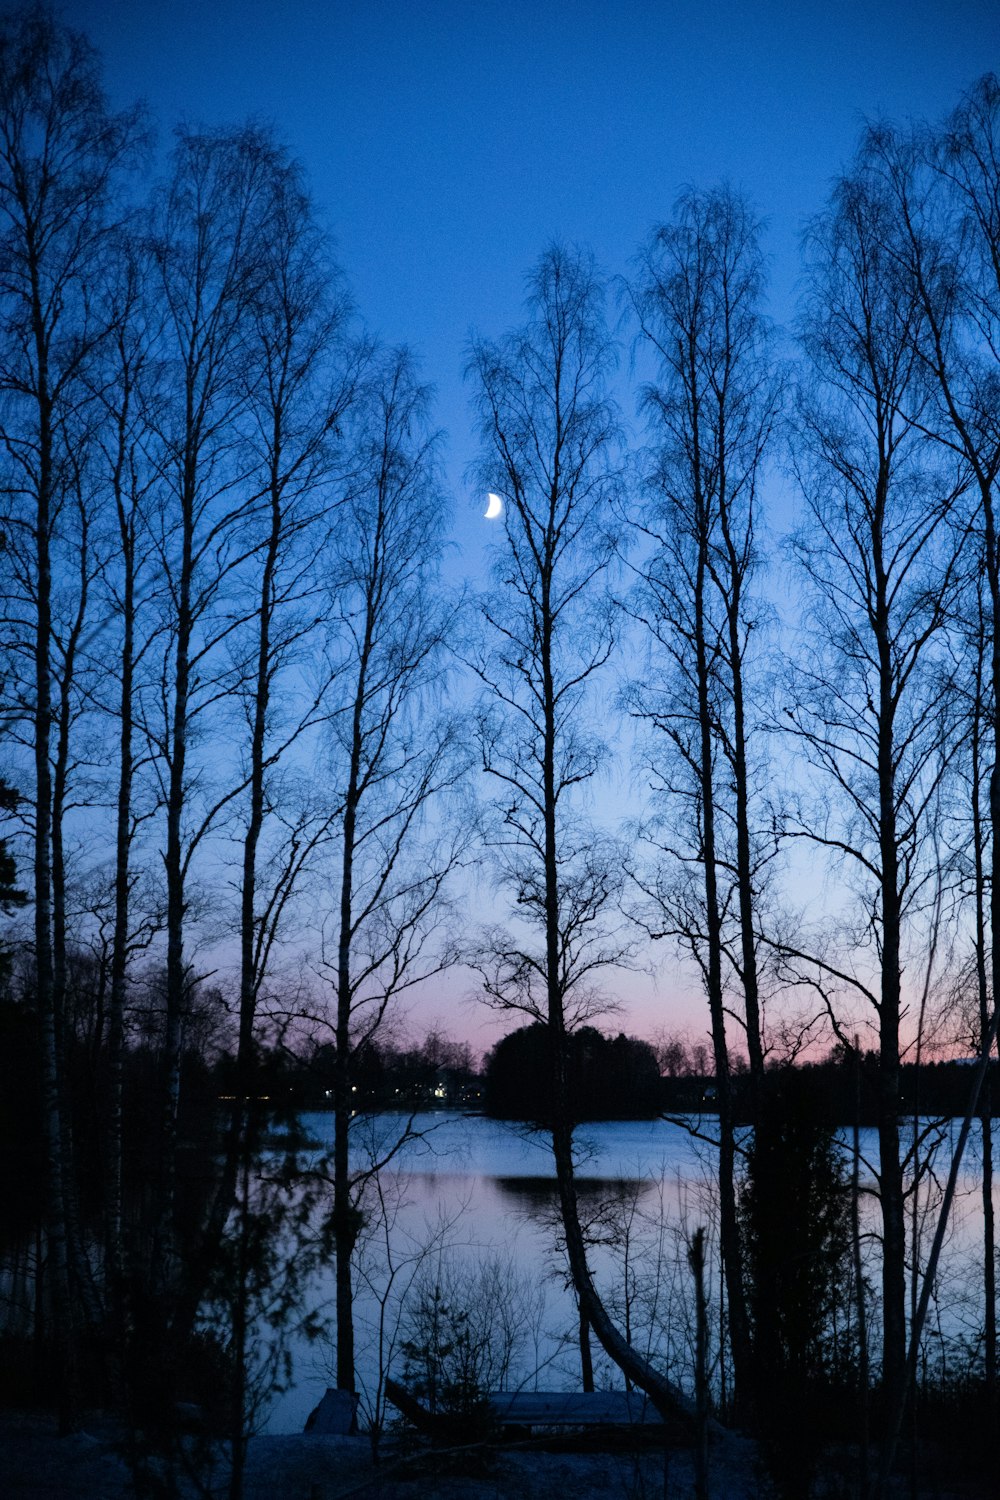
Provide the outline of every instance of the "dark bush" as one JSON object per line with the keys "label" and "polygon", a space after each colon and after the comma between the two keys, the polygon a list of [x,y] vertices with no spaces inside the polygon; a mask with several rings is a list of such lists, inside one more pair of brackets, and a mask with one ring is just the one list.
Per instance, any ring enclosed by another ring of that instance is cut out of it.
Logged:
{"label": "dark bush", "polygon": [[853,1346],[842,1330],[850,1325],[850,1189],[829,1113],[805,1074],[789,1068],[767,1075],[755,1134],[747,1149],[745,1174],[740,1188],[739,1211],[746,1261],[753,1342],[756,1419],[777,1487],[790,1500],[807,1495],[823,1439],[826,1416],[834,1409],[853,1362]]}

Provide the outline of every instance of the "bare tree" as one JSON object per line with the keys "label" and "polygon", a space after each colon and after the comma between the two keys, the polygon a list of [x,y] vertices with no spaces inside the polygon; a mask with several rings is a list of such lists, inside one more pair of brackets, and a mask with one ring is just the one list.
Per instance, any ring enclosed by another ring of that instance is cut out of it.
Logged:
{"label": "bare tree", "polygon": [[757,556],[757,489],[781,394],[761,307],[763,268],[758,225],[746,203],[726,189],[683,195],[672,223],[659,228],[643,251],[630,293],[645,346],[653,351],[657,372],[642,394],[652,442],[646,504],[638,524],[644,549],[630,609],[645,629],[651,658],[645,676],[633,680],[626,694],[630,712],[651,730],[646,751],[658,808],[643,830],[658,859],[653,877],[636,874],[650,907],[645,922],[655,937],[670,936],[692,955],[701,973],[709,1007],[719,1118],[720,1234],[738,1395],[750,1390],[749,1341],[736,1212],[734,1114],[726,1015],[736,1017],[746,1036],[753,1096],[762,1088],[764,1062],[758,929],[765,868],[774,848],[759,810],[755,815],[754,754],[748,701],[748,655],[763,609],[753,590]]}
{"label": "bare tree", "polygon": [[858,908],[846,934],[852,951],[843,957],[807,957],[797,946],[784,945],[790,973],[814,983],[848,1047],[832,996],[838,992],[871,1007],[878,1036],[878,1180],[882,1227],[883,1387],[891,1410],[903,1389],[906,1354],[904,1179],[899,1114],[902,984],[908,930],[913,933],[936,866],[927,842],[932,812],[953,743],[947,734],[951,682],[939,644],[955,598],[962,538],[948,525],[965,484],[960,466],[935,462],[921,431],[930,403],[916,351],[924,320],[920,299],[896,252],[891,202],[861,163],[837,186],[830,208],[810,229],[811,268],[802,336],[811,371],[800,402],[795,462],[810,517],[794,544],[811,595],[813,616],[808,659],[799,662],[785,711],[786,727],[819,777],[815,807],[786,819],[786,837],[826,852],[845,872]]}
{"label": "bare tree", "polygon": [[310,853],[330,834],[335,808],[319,818],[295,819],[277,835],[285,855],[261,869],[264,830],[288,798],[278,781],[291,752],[304,756],[304,739],[336,711],[331,691],[338,671],[325,613],[346,458],[343,426],[371,350],[349,334],[350,306],[295,166],[284,164],[276,187],[270,233],[263,249],[262,284],[254,305],[248,352],[249,449],[262,502],[246,530],[258,540],[246,582],[246,625],[236,634],[237,690],[247,745],[245,757],[246,807],[240,886],[240,976],[238,1073],[252,1061],[255,1017],[282,915]]}
{"label": "bare tree", "polygon": [[338,516],[329,608],[341,631],[340,704],[332,725],[331,768],[338,827],[332,876],[336,896],[324,934],[323,972],[333,988],[335,1049],[332,1219],[336,1262],[337,1383],[342,1389],[355,1389],[352,1261],[367,1184],[401,1144],[393,1138],[366,1167],[352,1166],[350,1149],[355,1057],[375,1037],[401,999],[449,960],[435,939],[444,914],[447,882],[459,859],[463,835],[432,835],[427,822],[432,804],[440,808],[462,773],[455,719],[439,705],[445,646],[454,621],[454,608],[445,605],[436,578],[443,545],[445,515],[436,463],[437,436],[428,429],[428,390],[418,382],[410,355],[401,350],[378,358],[354,415],[351,475]]}
{"label": "bare tree", "polygon": [[[368,355],[367,345],[349,335],[350,305],[305,191],[300,168],[267,140],[246,144],[262,154],[261,217],[256,232],[245,321],[234,342],[231,378],[236,398],[226,436],[238,453],[225,561],[213,623],[217,655],[215,735],[229,733],[235,751],[227,778],[217,783],[189,851],[214,817],[229,811],[238,862],[239,989],[233,1098],[224,1155],[189,1278],[188,1316],[233,1235],[262,1242],[266,1231],[275,1240],[289,1225],[273,1204],[264,1214],[246,1189],[268,1123],[256,1100],[260,1037],[259,1012],[302,881],[336,828],[340,809],[300,794],[299,785],[320,748],[319,733],[335,712],[333,690],[338,674],[327,607],[342,482],[343,423]],[[249,1369],[254,1333],[238,1295],[232,1304],[238,1315],[230,1345],[233,1372],[231,1497],[242,1493]],[[244,1256],[234,1261],[251,1278],[258,1273]]]}
{"label": "bare tree", "polygon": [[252,319],[262,291],[275,199],[287,163],[266,133],[250,128],[237,132],[180,133],[171,176],[155,202],[151,237],[164,325],[156,353],[165,366],[163,395],[145,411],[159,477],[158,505],[149,526],[160,572],[164,609],[161,683],[142,707],[145,728],[156,744],[166,818],[163,858],[166,883],[166,1031],[164,1049],[163,1173],[159,1273],[169,1283],[176,1269],[173,1230],[182,1023],[190,982],[184,944],[192,858],[220,813],[244,788],[247,778],[237,772],[212,786],[190,752],[235,683],[224,646],[244,619],[228,602],[238,574],[262,543],[247,525],[258,507],[246,437]]}
{"label": "bare tree", "polygon": [[[965,767],[971,825],[967,847],[972,859],[971,888],[974,916],[973,944],[976,1006],[975,1048],[989,1063],[992,1047],[991,985],[989,975],[990,953],[988,914],[988,886],[986,866],[991,831],[988,825],[989,783],[988,779],[991,695],[987,684],[991,629],[984,596],[984,583],[981,570],[971,597],[975,606],[966,619],[970,641],[971,672],[967,678],[966,747]],[[987,1065],[979,1100],[981,1155],[980,1189],[983,1215],[984,1367],[988,1407],[994,1408],[997,1392],[997,1285],[995,1219],[993,1196],[994,1169],[992,1132],[993,1104],[990,1071]]]}
{"label": "bare tree", "polygon": [[143,406],[149,399],[151,349],[156,325],[151,327],[147,297],[151,264],[139,235],[126,226],[118,237],[104,281],[105,315],[111,333],[89,380],[98,414],[95,430],[95,480],[110,498],[100,540],[101,567],[96,586],[102,624],[87,644],[86,655],[92,699],[117,739],[111,796],[114,806],[113,869],[110,913],[105,890],[96,902],[101,932],[110,927],[101,961],[108,971],[107,1033],[104,1042],[107,1071],[107,1117],[105,1145],[105,1273],[110,1308],[117,1317],[119,1344],[124,1323],[123,1162],[123,1080],[127,986],[131,961],[156,937],[162,918],[156,900],[137,902],[137,887],[150,885],[136,857],[136,842],[159,808],[150,746],[136,726],[138,691],[147,662],[154,656],[159,625],[154,590],[153,553],[144,545],[156,472],[147,455]]}
{"label": "bare tree", "polygon": [[[1000,457],[1000,406],[996,396],[997,334],[1000,329],[1000,81],[988,74],[970,88],[940,132],[924,143],[960,232],[955,241],[965,249],[960,262],[960,322],[952,318],[951,277],[935,274],[934,260],[940,258],[951,272],[952,263],[938,243],[927,244],[921,221],[907,214],[911,255],[925,311],[927,334],[921,353],[936,378],[940,411],[937,435],[970,465],[978,508],[974,519],[979,561],[973,607],[964,612],[972,643],[971,659],[969,798],[973,860],[974,945],[978,1015],[978,1049],[987,1063],[996,1040],[1000,958],[995,937],[1000,921],[1000,840],[997,835],[1000,806],[997,766],[1000,761],[996,706],[1000,698],[1000,654],[994,625],[1000,610],[1000,543],[997,536],[996,494]],[[982,1166],[985,1369],[988,1403],[995,1410],[997,1395],[997,1302],[990,1074],[986,1066],[980,1100]]]}
{"label": "bare tree", "polygon": [[8,540],[7,622],[15,647],[9,684],[17,695],[11,712],[25,727],[34,767],[32,818],[34,928],[37,1004],[42,1024],[49,1203],[48,1217],[55,1331],[62,1343],[59,1364],[65,1421],[71,1385],[75,1293],[81,1292],[82,1248],[66,1238],[71,1185],[65,1100],[61,1097],[59,988],[65,973],[62,819],[67,800],[76,654],[85,620],[92,561],[86,531],[92,521],[86,478],[89,420],[85,373],[107,330],[87,292],[108,246],[113,186],[136,148],[138,114],[110,115],[102,92],[95,55],[84,38],[61,27],[42,9],[9,12],[0,22],[0,287],[6,333],[0,371],[4,458],[4,533]]}
{"label": "bare tree", "polygon": [[[978,774],[973,776],[971,820],[977,879],[973,881],[974,939],[980,1018],[979,1036],[980,1062],[969,1108],[974,1115],[997,1035],[1000,949],[994,938],[1000,924],[1000,777],[997,773],[1000,731],[995,708],[1000,690],[1000,647],[994,627],[1000,605],[1000,537],[997,514],[997,484],[1000,473],[1000,406],[997,395],[997,354],[1000,331],[1000,82],[990,73],[974,83],[941,128],[903,132],[884,126],[869,132],[867,158],[893,207],[896,227],[895,253],[919,300],[922,318],[914,349],[934,398],[924,429],[969,475],[969,521],[978,555],[984,600],[965,616],[984,610],[989,660],[976,693],[988,710],[984,734],[976,739],[976,759],[989,791],[983,808]],[[992,1349],[987,1354],[991,1395],[996,1401],[995,1283],[991,1211],[985,1215],[984,1233],[989,1251],[984,1283]],[[946,1195],[931,1260],[936,1259],[950,1201],[950,1190]],[[966,1120],[953,1161],[949,1189],[957,1171],[968,1130]],[[929,1283],[926,1275],[918,1321],[925,1313]],[[911,1373],[915,1363],[916,1327],[911,1334]],[[989,888],[988,923],[984,921],[983,894]],[[897,1434],[902,1420],[901,1405],[893,1419]]]}
{"label": "bare tree", "polygon": [[[991,837],[989,799],[992,702],[989,665],[992,648],[992,631],[983,556],[973,539],[952,633],[954,661],[953,691],[957,749],[953,759],[947,819],[942,818],[942,861],[951,883],[949,898],[954,926],[954,968],[945,1015],[950,1023],[951,1044],[989,1059],[993,1046],[990,971],[989,857]],[[978,1100],[980,1139],[980,1189],[983,1235],[983,1367],[988,1403],[996,1398],[996,1260],[991,1080],[987,1067]],[[918,1295],[915,1280],[910,1299]]]}
{"label": "bare tree", "polygon": [[598,737],[585,728],[596,677],[612,653],[612,620],[604,581],[617,544],[614,518],[621,477],[617,416],[607,388],[614,355],[604,322],[602,285],[589,256],[554,247],[545,252],[529,279],[527,325],[497,342],[475,339],[470,362],[483,445],[482,478],[505,502],[505,539],[497,553],[494,591],[481,604],[487,633],[474,665],[484,688],[478,736],[484,772],[499,789],[488,834],[516,914],[517,928],[488,935],[478,963],[493,1002],[538,1013],[549,1028],[552,1059],[552,1141],[567,1257],[582,1314],[613,1361],[665,1411],[683,1400],[665,1375],[633,1349],[611,1319],[592,1278],[576,1195],[567,1038],[575,1019],[592,1009],[596,979],[628,953],[615,912],[619,864],[573,805],[600,767],[604,751]]}

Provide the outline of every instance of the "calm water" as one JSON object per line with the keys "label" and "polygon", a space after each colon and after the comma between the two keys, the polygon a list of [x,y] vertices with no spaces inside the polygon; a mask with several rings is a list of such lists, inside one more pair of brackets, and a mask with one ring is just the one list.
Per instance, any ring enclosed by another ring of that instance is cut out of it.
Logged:
{"label": "calm water", "polygon": [[[478,1307],[483,1318],[510,1327],[511,1363],[507,1383],[546,1388],[575,1385],[579,1378],[575,1311],[560,1252],[551,1153],[546,1137],[517,1126],[473,1116],[435,1113],[414,1120],[419,1137],[406,1143],[381,1174],[356,1277],[356,1348],[359,1383],[370,1391],[387,1359],[398,1378],[404,1373],[400,1345],[413,1326],[406,1320],[422,1288],[443,1285],[457,1304]],[[600,1243],[592,1258],[597,1282],[636,1341],[684,1370],[690,1290],[685,1261],[686,1237],[701,1224],[712,1233],[713,1148],[665,1121],[619,1121],[589,1125],[579,1131],[578,1186],[582,1212]],[[266,1427],[274,1433],[299,1431],[327,1385],[334,1384],[332,1343],[294,1346],[294,1386],[273,1404]],[[964,1261],[974,1261],[981,1216],[977,1195],[977,1151],[971,1144],[949,1249],[949,1285],[966,1286],[973,1278],[959,1274]],[[407,1117],[387,1115],[358,1125],[357,1162],[399,1140]],[[945,1312],[955,1336],[972,1335],[978,1315],[957,1292]],[[316,1277],[314,1306],[332,1317],[333,1271]],[[305,1115],[303,1122],[316,1141],[329,1145],[331,1115]],[[861,1155],[875,1165],[875,1132],[862,1132]],[[951,1151],[947,1137],[937,1151],[942,1178]]]}

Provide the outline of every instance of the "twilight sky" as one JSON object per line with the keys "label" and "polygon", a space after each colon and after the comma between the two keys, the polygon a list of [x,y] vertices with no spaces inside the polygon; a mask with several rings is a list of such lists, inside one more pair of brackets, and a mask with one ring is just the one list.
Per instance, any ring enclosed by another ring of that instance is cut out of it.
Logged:
{"label": "twilight sky", "polygon": [[[461,575],[479,576],[488,532],[481,496],[464,483],[465,468],[475,451],[461,371],[469,328],[497,334],[520,320],[524,272],[553,237],[588,244],[609,273],[621,273],[651,226],[668,217],[679,187],[727,179],[750,195],[769,224],[773,314],[786,321],[794,310],[799,235],[804,219],[818,210],[865,117],[941,116],[976,76],[1000,68],[1000,0],[582,0],[70,0],[58,8],[66,21],[86,31],[104,56],[107,85],[116,104],[144,95],[168,145],[171,125],[266,120],[302,160],[362,315],[387,341],[413,346],[438,393],[437,420],[447,431]],[[623,1025],[646,1035],[661,1025],[704,1030],[699,1000],[671,1001],[677,986],[666,973],[655,990],[638,980]],[[428,1012],[485,1046],[497,1029],[447,1002]]]}
{"label": "twilight sky", "polygon": [[[819,208],[865,117],[942,114],[975,76],[1000,66],[1000,5],[990,0],[557,0],[68,0],[61,13],[88,32],[105,57],[107,84],[119,103],[141,94],[149,101],[166,143],[173,123],[230,123],[251,116],[271,122],[304,164],[364,318],[388,340],[414,346],[437,390],[457,488],[472,450],[461,371],[469,327],[497,334],[520,318],[523,274],[550,239],[589,244],[607,272],[622,272],[649,227],[668,216],[679,187],[727,179],[749,193],[770,225],[775,316],[786,319],[792,310],[802,220]],[[478,519],[478,502],[457,494],[462,521]]]}

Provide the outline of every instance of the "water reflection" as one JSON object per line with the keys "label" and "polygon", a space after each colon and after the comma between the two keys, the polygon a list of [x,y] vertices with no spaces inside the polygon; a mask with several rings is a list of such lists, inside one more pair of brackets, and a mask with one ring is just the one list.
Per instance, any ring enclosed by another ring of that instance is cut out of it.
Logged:
{"label": "water reflection", "polygon": [[[529,1219],[547,1223],[558,1209],[559,1201],[557,1185],[552,1177],[534,1176],[496,1176],[491,1179],[503,1201]],[[610,1200],[641,1201],[656,1191],[656,1183],[650,1178],[577,1177],[576,1192],[578,1202],[584,1215]]]}
{"label": "water reflection", "polygon": [[[358,1374],[363,1386],[372,1382],[384,1328],[394,1331],[397,1361],[405,1329],[404,1308],[425,1275],[475,1273],[476,1267],[498,1259],[514,1278],[536,1289],[545,1304],[532,1345],[540,1362],[568,1348],[568,1384],[579,1378],[576,1357],[577,1314],[566,1280],[550,1141],[541,1133],[482,1117],[443,1114],[420,1116],[381,1116],[357,1123],[354,1143],[358,1168],[389,1143],[406,1139],[380,1180],[389,1217],[387,1237],[396,1269],[391,1288],[376,1264],[371,1280],[357,1279]],[[586,1126],[579,1132],[577,1192],[582,1216],[593,1236],[592,1271],[621,1326],[631,1316],[637,1337],[652,1337],[658,1358],[665,1359],[669,1339],[684,1340],[689,1277],[685,1237],[694,1226],[711,1225],[715,1160],[711,1147],[667,1121],[625,1121]],[[960,1194],[952,1215],[945,1268],[935,1314],[940,1329],[967,1333],[960,1296],[976,1267],[983,1225],[974,1142],[964,1164]],[[330,1350],[305,1340],[295,1350],[295,1386],[275,1403],[268,1425],[272,1432],[299,1431],[330,1380]],[[878,1285],[877,1204],[868,1191],[864,1197],[866,1272],[872,1286]],[[334,1286],[332,1264],[317,1274],[313,1308],[332,1319]],[[875,1131],[864,1130],[861,1139],[864,1185],[869,1187],[879,1153]],[[330,1116],[305,1116],[303,1123],[317,1142],[329,1139]],[[556,1389],[560,1378],[557,1366],[544,1362],[544,1386]],[[371,1255],[390,1250],[379,1229],[372,1241]],[[947,1165],[950,1135],[941,1148],[941,1171]]]}

